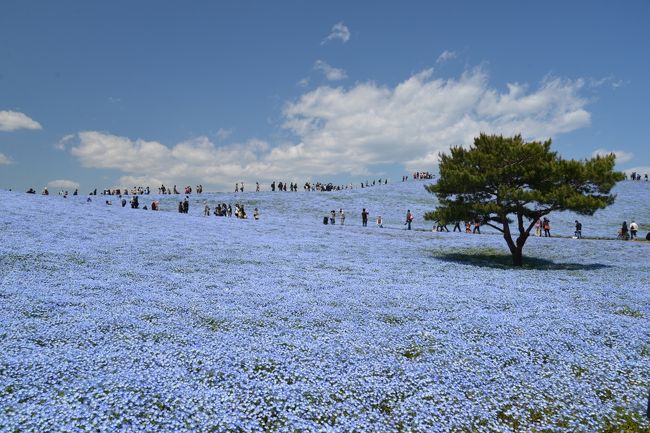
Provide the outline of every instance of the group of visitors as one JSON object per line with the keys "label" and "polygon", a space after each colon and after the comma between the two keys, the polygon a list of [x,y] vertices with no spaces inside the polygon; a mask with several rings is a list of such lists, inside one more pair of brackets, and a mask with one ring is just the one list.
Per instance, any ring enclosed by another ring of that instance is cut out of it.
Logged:
{"label": "group of visitors", "polygon": [[181,213],[187,214],[189,210],[189,198],[187,195],[183,201],[179,201],[178,208],[178,212]]}
{"label": "group of visitors", "polygon": [[[223,217],[233,217],[233,207],[229,204],[224,203],[220,203],[215,206],[213,212],[212,210],[213,215]],[[234,212],[235,217],[241,219],[247,219],[248,217],[243,204],[235,203]],[[206,203],[204,207],[204,216],[210,216],[211,212],[210,206]],[[255,220],[259,220],[260,214],[258,207],[254,208],[253,217]]]}
{"label": "group of visitors", "polygon": [[[323,224],[327,224],[336,225],[337,213],[335,210],[331,210],[329,214],[329,216],[325,216],[323,220]],[[345,225],[345,222],[346,216],[344,211],[341,207],[338,214],[339,224],[341,225]]]}
{"label": "group of visitors", "polygon": [[638,225],[633,219],[628,228],[627,221],[623,221],[621,228],[618,233],[618,238],[624,240],[632,240],[637,239]]}
{"label": "group of visitors", "polygon": [[[417,171],[412,174],[412,179],[415,180],[430,180],[432,179],[436,176],[427,171]],[[409,177],[409,175],[403,175],[402,178],[402,182],[404,182],[408,181]]]}
{"label": "group of visitors", "polygon": [[[632,172],[629,177],[630,180],[636,181],[640,181],[641,179],[641,174],[636,172]],[[645,175],[644,173],[644,180],[647,181],[649,180],[647,172]],[[628,179],[627,174],[625,174],[625,178]]]}
{"label": "group of visitors", "polygon": [[429,172],[427,171],[421,171],[417,172],[413,172],[413,179],[416,180],[428,180],[433,179],[434,176]]}
{"label": "group of visitors", "polygon": [[[120,189],[122,188],[110,189],[104,189],[101,194],[104,195],[118,196],[125,195],[150,195],[150,187],[137,187],[133,186],[130,190],[128,188]],[[89,195],[97,195],[96,189]]]}
{"label": "group of visitors", "polygon": [[[535,236],[541,237],[543,232],[544,237],[551,237],[550,229],[551,229],[550,219],[547,217],[544,217],[541,221],[539,218],[535,221],[534,226],[535,232]],[[582,229],[582,225],[580,223],[580,230]],[[577,224],[576,229],[577,231]],[[575,222],[578,223],[578,221]]]}
{"label": "group of visitors", "polygon": [[[468,221],[462,222],[464,229],[465,233],[481,234],[480,229],[482,219],[477,218],[472,221]],[[450,232],[446,224],[440,221],[436,221],[431,231],[442,232]],[[463,230],[461,227],[461,221],[455,221],[454,226],[452,231],[461,233]]]}

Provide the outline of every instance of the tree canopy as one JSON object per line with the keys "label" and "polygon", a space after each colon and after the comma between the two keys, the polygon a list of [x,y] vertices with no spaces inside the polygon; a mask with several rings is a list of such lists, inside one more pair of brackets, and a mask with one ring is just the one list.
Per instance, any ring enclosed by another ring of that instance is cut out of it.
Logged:
{"label": "tree canopy", "polygon": [[564,160],[551,149],[551,140],[525,142],[520,135],[509,137],[481,134],[468,149],[458,146],[451,147],[449,154],[441,154],[439,164],[440,177],[437,183],[426,186],[427,190],[437,196],[440,206],[435,210],[426,214],[425,219],[443,222],[479,220],[501,232],[513,256],[513,264],[520,267],[523,263],[522,249],[536,220],[552,212],[568,210],[585,215],[592,215],[596,210],[604,208],[613,203],[615,198],[610,192],[614,185],[623,178],[623,173],[614,171],[615,155],[599,156],[586,160]]}

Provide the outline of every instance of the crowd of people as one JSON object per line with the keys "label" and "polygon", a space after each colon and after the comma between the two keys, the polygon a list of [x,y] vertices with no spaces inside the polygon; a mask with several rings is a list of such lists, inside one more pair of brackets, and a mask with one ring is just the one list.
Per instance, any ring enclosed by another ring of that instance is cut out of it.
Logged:
{"label": "crowd of people", "polygon": [[[152,192],[149,187],[135,186],[130,189],[125,188],[109,189],[103,190],[102,195],[117,196],[120,204],[124,208],[128,203],[132,209],[140,209],[140,201],[139,196],[148,195]],[[217,204],[213,210],[205,203],[203,214],[207,216],[211,215],[247,219],[247,214],[243,204],[235,203],[234,209],[230,204],[222,203]],[[303,191],[336,191],[352,189],[353,184],[343,185],[304,182]],[[458,221],[454,222],[453,232],[461,232],[479,234],[482,220],[478,218],[472,221]],[[629,225],[624,221],[617,233],[617,239],[632,240],[638,239],[638,225],[633,219]],[[551,237],[551,223],[549,218],[546,216],[534,222],[534,234],[538,237]],[[188,214],[189,210],[189,195],[194,192],[200,195],[203,191],[203,186],[199,184],[194,190],[191,186],[184,186],[185,199],[178,202],[178,212]],[[324,224],[336,225],[337,218],[340,225],[345,225],[346,213],[341,207],[338,212],[331,210],[323,219]],[[273,181],[270,185],[272,191],[298,191],[298,184],[293,182]],[[361,182],[360,187],[365,188],[388,183],[388,179],[381,178],[377,180]],[[158,194],[179,194],[177,187],[168,188],[163,184],[158,189]],[[411,230],[414,217],[409,208],[406,213],[404,224],[407,230]],[[450,232],[446,224],[438,221],[433,224],[432,231],[441,232]],[[430,172],[423,171],[413,173],[412,178],[416,180],[433,178]],[[574,239],[582,239],[582,222],[575,220]],[[361,212],[361,222],[363,227],[367,226],[370,212],[364,207]],[[145,204],[142,209],[160,210],[160,200],[153,200],[149,207]],[[244,192],[244,182],[236,182],[235,187],[235,192]],[[384,221],[381,215],[376,216],[376,225],[380,228],[384,228]],[[641,174],[631,172],[630,179],[637,181],[641,180]],[[259,220],[260,214],[259,209],[255,208],[253,214],[255,220]],[[50,195],[48,188],[44,186],[41,195]],[[60,190],[59,194],[65,198],[69,195],[67,191]],[[87,201],[92,201],[90,196],[97,195],[96,189],[89,194]],[[29,194],[37,194],[33,188],[25,191]],[[260,184],[256,181],[255,190],[260,192]],[[75,189],[72,195],[77,197],[79,189]],[[402,176],[402,181],[407,181],[410,176]],[[113,204],[111,200],[105,200],[105,204],[109,205]],[[649,179],[646,173],[645,180]],[[131,196],[128,201],[126,196]],[[650,233],[646,239],[650,238]]]}

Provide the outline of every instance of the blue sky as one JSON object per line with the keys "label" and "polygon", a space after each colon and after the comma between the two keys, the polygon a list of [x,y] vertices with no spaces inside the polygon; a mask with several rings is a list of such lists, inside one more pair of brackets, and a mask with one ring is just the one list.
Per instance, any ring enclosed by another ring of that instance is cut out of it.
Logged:
{"label": "blue sky", "polygon": [[650,65],[648,53],[650,2],[632,1],[619,5],[608,2],[249,2],[149,2],[23,1],[5,3],[0,14],[0,167],[0,188],[72,189],[79,184],[81,192],[119,186],[171,184],[184,185],[203,184],[209,190],[231,190],[235,181],[268,183],[272,180],[349,182],[388,176],[395,179],[416,169],[435,171],[436,155],[453,144],[468,144],[478,132],[521,133],[530,139],[553,137],[555,149],[568,158],[589,158],[596,152],[618,152],[618,169],[650,172],[647,132]]}

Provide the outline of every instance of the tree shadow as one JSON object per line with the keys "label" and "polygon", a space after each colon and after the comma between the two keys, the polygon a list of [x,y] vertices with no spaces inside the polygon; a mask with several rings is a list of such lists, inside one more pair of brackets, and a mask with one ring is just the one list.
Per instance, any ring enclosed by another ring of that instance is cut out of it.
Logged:
{"label": "tree shadow", "polygon": [[490,252],[471,250],[465,251],[443,252],[435,252],[431,255],[437,259],[445,262],[497,269],[515,269],[538,270],[595,270],[609,268],[612,266],[598,263],[558,263],[547,259],[524,256],[522,267],[517,267],[512,264],[512,255],[498,252]]}

